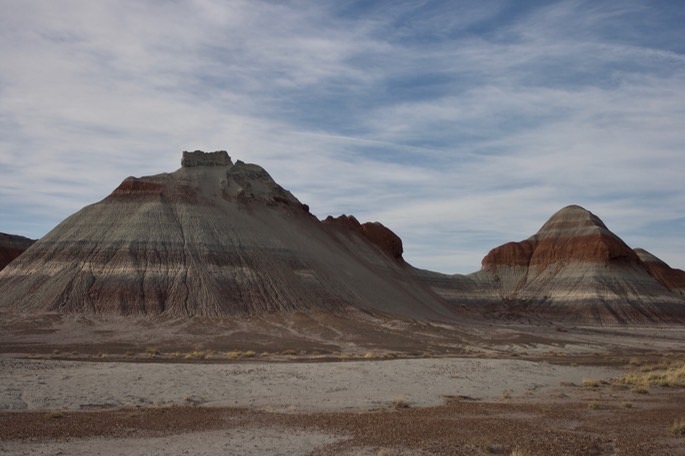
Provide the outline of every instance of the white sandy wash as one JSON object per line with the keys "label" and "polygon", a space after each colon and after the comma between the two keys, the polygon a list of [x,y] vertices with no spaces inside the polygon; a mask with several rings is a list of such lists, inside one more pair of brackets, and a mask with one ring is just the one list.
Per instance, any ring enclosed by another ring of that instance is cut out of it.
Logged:
{"label": "white sandy wash", "polygon": [[99,362],[86,362],[0,358],[0,409],[48,410],[53,409],[89,409],[190,404],[208,406],[247,406],[271,411],[294,412],[357,410],[385,407],[400,399],[414,406],[430,406],[442,404],[447,396],[467,396],[475,399],[490,400],[501,398],[504,392],[514,397],[559,386],[560,382],[582,382],[584,378],[603,379],[618,375],[619,371],[604,367],[562,366],[519,360],[473,359],[413,359],[368,362],[286,363],[194,364]]}

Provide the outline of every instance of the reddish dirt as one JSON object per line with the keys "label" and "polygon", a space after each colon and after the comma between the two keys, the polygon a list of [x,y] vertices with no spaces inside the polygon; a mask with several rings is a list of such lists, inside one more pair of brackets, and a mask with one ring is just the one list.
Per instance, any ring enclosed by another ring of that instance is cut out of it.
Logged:
{"label": "reddish dirt", "polygon": [[356,449],[366,447],[393,448],[411,452],[420,450],[437,455],[509,454],[516,449],[530,455],[685,455],[685,439],[671,433],[670,428],[674,421],[684,415],[685,397],[681,391],[672,390],[636,399],[633,393],[605,394],[603,399],[589,402],[553,402],[532,404],[508,402],[484,403],[456,399],[441,407],[386,409],[357,413],[278,414],[239,408],[217,408],[181,407],[69,412],[0,412],[0,440],[14,440],[49,441],[101,436],[123,438],[167,435],[212,430],[275,426],[281,428],[317,430],[347,437],[341,441],[330,445],[312,454],[347,454]]}

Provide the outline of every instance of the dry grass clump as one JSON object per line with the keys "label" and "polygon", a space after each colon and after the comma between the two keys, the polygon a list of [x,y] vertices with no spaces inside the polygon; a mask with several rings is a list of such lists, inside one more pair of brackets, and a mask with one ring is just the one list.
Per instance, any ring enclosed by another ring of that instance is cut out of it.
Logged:
{"label": "dry grass clump", "polygon": [[392,452],[390,450],[386,449],[379,449],[376,454],[376,456],[392,456]]}
{"label": "dry grass clump", "polygon": [[152,347],[149,347],[145,349],[145,353],[150,357],[154,357],[160,355],[160,351],[156,348]]}
{"label": "dry grass clump", "polygon": [[615,380],[619,383],[626,384],[646,388],[654,386],[685,387],[685,362],[681,361],[671,364],[662,364],[655,366],[643,366],[639,372],[631,372]]}
{"label": "dry grass clump", "polygon": [[583,379],[582,383],[583,387],[590,388],[596,388],[600,387],[602,383],[600,380],[592,379]]}
{"label": "dry grass clump", "polygon": [[685,419],[681,418],[680,418],[675,421],[671,427],[671,431],[674,435],[678,436],[682,436],[685,437]]}
{"label": "dry grass clump", "polygon": [[410,404],[409,403],[406,399],[402,398],[398,398],[393,401],[393,406],[397,409],[403,409],[410,408]]}
{"label": "dry grass clump", "polygon": [[532,454],[526,450],[518,448],[514,448],[510,454],[510,456],[532,456]]}
{"label": "dry grass clump", "polygon": [[47,417],[53,419],[58,419],[64,417],[63,412],[55,410],[47,413]]}
{"label": "dry grass clump", "polygon": [[185,354],[184,359],[187,360],[194,360],[205,359],[212,353],[199,350],[193,350],[195,351]]}
{"label": "dry grass clump", "polygon": [[295,350],[291,349],[288,349],[281,352],[282,355],[290,356],[294,356],[298,354],[299,353]]}

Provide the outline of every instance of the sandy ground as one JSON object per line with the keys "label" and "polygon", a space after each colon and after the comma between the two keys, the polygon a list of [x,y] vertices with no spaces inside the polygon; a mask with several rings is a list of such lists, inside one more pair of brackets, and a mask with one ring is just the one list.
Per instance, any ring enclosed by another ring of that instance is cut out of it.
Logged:
{"label": "sandy ground", "polygon": [[94,409],[149,406],[189,405],[251,407],[273,411],[298,412],[364,410],[388,406],[399,400],[421,407],[440,405],[449,397],[467,397],[480,400],[494,400],[504,395],[520,396],[533,391],[542,392],[563,382],[582,383],[583,379],[605,379],[620,374],[616,369],[588,366],[563,366],[517,360],[479,359],[407,359],[380,361],[355,361],[316,363],[272,363],[200,364],[85,362],[0,358],[0,409],[20,410],[75,409]]}
{"label": "sandy ground", "polygon": [[[571,455],[596,456],[685,456],[685,438],[671,432],[672,423],[685,418],[685,395],[682,388],[654,387],[645,390],[612,382],[612,378],[656,364],[685,360],[685,328],[591,328],[477,324],[462,327],[396,320],[379,323],[367,317],[363,319],[296,316],[271,321],[225,322],[210,327],[204,321],[174,322],[72,320],[50,317],[45,320],[0,320],[0,454],[39,455],[109,455],[224,454],[257,455],[449,455],[486,456],[491,454],[529,456]],[[256,350],[254,358],[229,359],[230,350]],[[183,359],[196,348],[214,354],[205,359]],[[367,352],[376,353],[375,359],[347,359],[364,357]],[[149,347],[160,350],[150,358]],[[380,359],[392,354],[398,359]]]}
{"label": "sandy ground", "polygon": [[[609,386],[611,379],[623,374],[627,368],[580,365],[555,365],[544,362],[495,359],[413,359],[293,363],[239,362],[230,364],[105,362],[25,359],[0,357],[0,423],[0,454],[37,455],[145,455],[187,454],[208,455],[230,454],[251,455],[275,454],[291,455],[470,455],[509,454],[517,448],[534,448],[523,455],[629,455],[638,454],[685,455],[685,442],[668,434],[667,426],[685,407],[685,398],[680,390],[653,391],[649,396]],[[581,386],[591,380],[592,387]]]}

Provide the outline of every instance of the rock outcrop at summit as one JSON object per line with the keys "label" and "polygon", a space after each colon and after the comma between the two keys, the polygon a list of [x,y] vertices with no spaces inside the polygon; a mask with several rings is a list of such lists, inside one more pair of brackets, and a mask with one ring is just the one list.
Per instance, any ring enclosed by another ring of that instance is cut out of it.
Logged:
{"label": "rock outcrop at summit", "polygon": [[569,206],[555,213],[535,235],[523,241],[507,243],[490,251],[483,260],[481,271],[470,276],[498,295],[508,310],[528,313],[557,321],[587,321],[605,323],[680,321],[685,317],[685,302],[662,281],[657,279],[637,253],[607,228],[597,216],[579,206]]}
{"label": "rock outcrop at summit", "polygon": [[108,197],[71,215],[0,273],[0,309],[16,312],[49,312],[127,315],[202,316],[218,317],[313,309],[335,312],[351,308],[395,314],[420,319],[454,319],[453,310],[425,286],[413,280],[410,269],[401,262],[401,242],[391,231],[376,225],[348,230],[326,225],[309,213],[308,207],[275,182],[262,167],[237,161],[234,165],[225,151],[205,153],[197,151],[183,154],[182,167],[175,172],[140,178],[128,177]]}
{"label": "rock outcrop at summit", "polygon": [[31,246],[36,241],[22,236],[0,233],[0,270],[4,269],[7,265]]}
{"label": "rock outcrop at summit", "polygon": [[374,245],[391,258],[400,262],[405,262],[402,256],[403,252],[403,246],[400,237],[379,222],[367,222],[362,224],[353,216],[343,215],[338,217],[328,216],[322,223],[335,227],[339,227],[357,233],[365,238]]}

